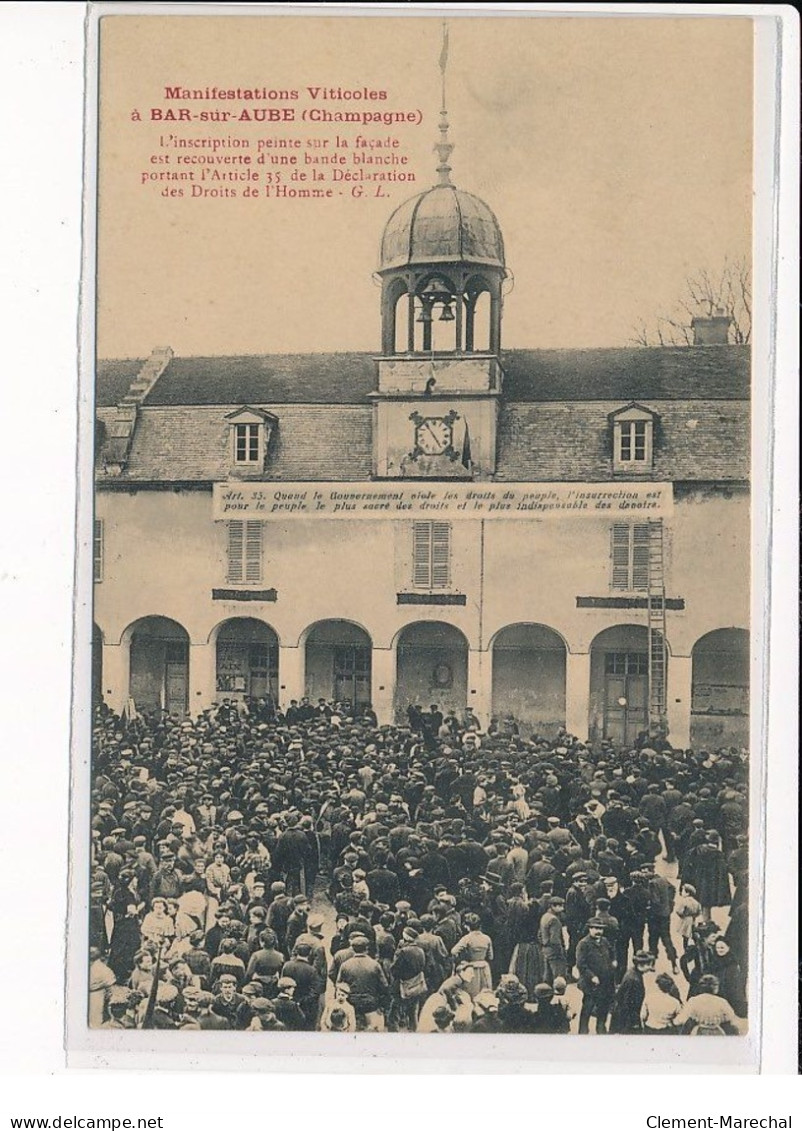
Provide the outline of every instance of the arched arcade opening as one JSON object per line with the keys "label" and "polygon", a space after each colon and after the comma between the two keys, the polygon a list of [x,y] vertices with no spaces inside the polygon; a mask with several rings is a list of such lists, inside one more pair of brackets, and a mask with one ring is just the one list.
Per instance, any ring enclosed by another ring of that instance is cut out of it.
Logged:
{"label": "arched arcade opening", "polygon": [[272,627],[256,618],[236,617],[221,623],[216,634],[216,697],[240,700],[249,698],[258,699],[270,697],[275,705],[278,693],[278,637]]}
{"label": "arched arcade opening", "polygon": [[164,709],[171,715],[184,716],[188,708],[189,658],[189,635],[177,621],[158,615],[141,618],[126,629],[122,639],[130,641],[129,694],[137,711],[145,714]]}
{"label": "arched arcade opening", "polygon": [[520,623],[505,627],[497,633],[492,642],[492,714],[499,719],[509,716],[530,730],[549,737],[565,724],[566,696],[566,647],[561,635],[546,626],[532,623]]}
{"label": "arched arcade opening", "polygon": [[460,630],[445,622],[414,622],[399,631],[396,647],[396,673],[395,709],[398,719],[405,719],[409,704],[419,704],[425,709],[435,702],[444,711],[452,709],[461,715],[467,705],[468,681],[468,642]]}
{"label": "arched arcade opening", "polygon": [[644,625],[625,624],[612,626],[598,633],[591,644],[590,663],[589,735],[592,740],[607,738],[617,745],[632,745],[642,731],[649,730],[649,679],[648,630]]}
{"label": "arched arcade opening", "polygon": [[356,707],[367,706],[371,701],[372,657],[372,642],[368,633],[360,626],[346,620],[332,619],[318,622],[307,630],[305,644],[305,693],[313,702],[321,698]]}
{"label": "arched arcade opening", "polygon": [[750,638],[747,630],[739,628],[722,628],[710,632],[698,639],[692,651],[691,744],[695,747],[717,748],[731,745],[748,747],[749,739]]}

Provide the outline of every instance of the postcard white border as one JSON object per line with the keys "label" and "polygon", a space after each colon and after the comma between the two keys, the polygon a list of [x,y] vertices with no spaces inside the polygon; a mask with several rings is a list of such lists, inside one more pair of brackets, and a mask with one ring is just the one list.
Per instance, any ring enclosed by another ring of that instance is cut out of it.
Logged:
{"label": "postcard white border", "polygon": [[[112,1031],[92,1032],[85,1028],[86,903],[88,792],[85,786],[89,743],[89,718],[76,694],[73,718],[71,905],[71,929],[68,944],[68,1063],[74,1067],[187,1068],[286,1071],[330,1071],[367,1072],[513,1072],[668,1072],[755,1072],[760,1062],[760,1009],[754,1010],[749,1037],[708,1041],[703,1049],[682,1039],[647,1048],[645,1039],[611,1038],[603,1042],[544,1039],[522,1037],[488,1038],[471,1035],[439,1038],[438,1058],[433,1061],[431,1041],[414,1035],[378,1035],[328,1038],[319,1034],[265,1034],[254,1052],[252,1037],[232,1034],[194,1034],[124,1033],[122,1044]],[[407,6],[345,10],[349,16],[460,15],[626,15],[737,15],[755,19],[758,90],[776,75],[776,35],[783,24],[780,15],[755,6],[651,5],[644,11],[629,6],[509,5],[504,11],[479,5],[432,9]],[[95,169],[89,144],[85,176],[84,267],[78,478],[80,512],[77,578],[89,579],[92,481],[92,383],[94,287],[94,215]],[[774,100],[765,96],[756,100],[755,158],[756,162],[755,265],[759,265],[767,242],[775,243],[777,203],[766,164],[765,145],[775,146]],[[760,413],[756,396],[753,420],[754,482],[760,486],[761,470],[771,464],[770,382],[764,366],[771,352],[771,341],[755,332],[756,386],[766,392],[765,411]],[[763,686],[767,624],[763,599],[768,593],[769,559],[766,544],[754,563],[755,626],[754,686]],[[261,6],[144,5],[149,14],[257,14]],[[88,45],[86,138],[89,143],[96,132],[94,85],[97,79],[96,38]],[[75,641],[91,640],[91,609],[85,580],[77,588],[75,607]],[[766,775],[765,760],[755,758],[760,780],[753,783],[753,830],[763,829],[762,793]],[[89,687],[89,649],[75,653],[75,688]],[[268,11],[296,15],[331,15],[344,9],[295,6]],[[758,740],[765,736],[766,700],[752,718]],[[775,264],[756,281],[756,293],[770,294]],[[115,14],[142,12],[143,5],[113,5]],[[762,535],[768,525],[757,504],[753,513]],[[753,906],[752,925],[754,942],[759,939],[759,912]],[[98,5],[92,9],[90,26],[109,8]],[[771,497],[761,489],[755,493],[770,512]],[[762,851],[757,868],[766,867]]]}

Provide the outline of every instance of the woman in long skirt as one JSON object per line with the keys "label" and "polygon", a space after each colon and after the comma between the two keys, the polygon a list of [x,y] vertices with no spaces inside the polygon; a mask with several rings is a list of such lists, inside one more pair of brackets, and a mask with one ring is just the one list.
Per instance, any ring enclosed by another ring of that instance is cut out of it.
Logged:
{"label": "woman in long skirt", "polygon": [[516,976],[526,989],[529,1002],[534,1000],[535,987],[543,981],[543,961],[540,946],[537,940],[537,933],[540,916],[538,904],[533,902],[527,902],[526,913],[516,918],[514,947],[510,964],[509,973]]}
{"label": "woman in long skirt", "polygon": [[108,962],[116,977],[118,984],[126,984],[134,969],[136,956],[140,948],[142,939],[135,902],[127,906],[125,915],[116,914],[109,951]]}
{"label": "woman in long skirt", "polygon": [[481,921],[478,915],[471,913],[464,916],[464,922],[467,932],[452,949],[452,956],[456,962],[470,962],[473,968],[473,977],[465,988],[473,1000],[480,991],[492,989],[492,980],[490,964],[493,958],[493,946],[491,937],[480,930]]}

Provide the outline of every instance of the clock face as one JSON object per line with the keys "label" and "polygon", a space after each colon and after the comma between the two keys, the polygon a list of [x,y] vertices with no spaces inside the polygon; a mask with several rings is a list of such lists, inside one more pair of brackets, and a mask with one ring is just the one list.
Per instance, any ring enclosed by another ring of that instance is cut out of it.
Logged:
{"label": "clock face", "polygon": [[452,426],[442,418],[425,418],[416,426],[415,439],[417,448],[425,455],[436,455],[444,453],[451,446],[452,436]]}

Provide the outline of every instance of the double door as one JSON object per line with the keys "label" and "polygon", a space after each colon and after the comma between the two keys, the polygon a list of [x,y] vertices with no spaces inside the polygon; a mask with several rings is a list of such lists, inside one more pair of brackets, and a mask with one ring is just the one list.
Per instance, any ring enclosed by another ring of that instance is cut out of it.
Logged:
{"label": "double door", "polygon": [[635,742],[639,733],[648,729],[648,656],[646,652],[608,652],[605,656],[605,692],[604,737],[619,745],[629,745]]}
{"label": "double door", "polygon": [[371,652],[369,647],[360,645],[335,646],[334,653],[334,680],[333,693],[336,702],[348,702],[355,706],[362,706],[371,703]]}
{"label": "double door", "polygon": [[185,643],[167,643],[165,650],[165,703],[166,709],[170,715],[177,715],[181,717],[186,713],[188,705],[188,650]]}
{"label": "double door", "polygon": [[131,646],[129,694],[138,710],[146,714],[163,709],[171,715],[184,717],[188,706],[188,646],[185,642],[152,638],[139,639],[135,636]]}

